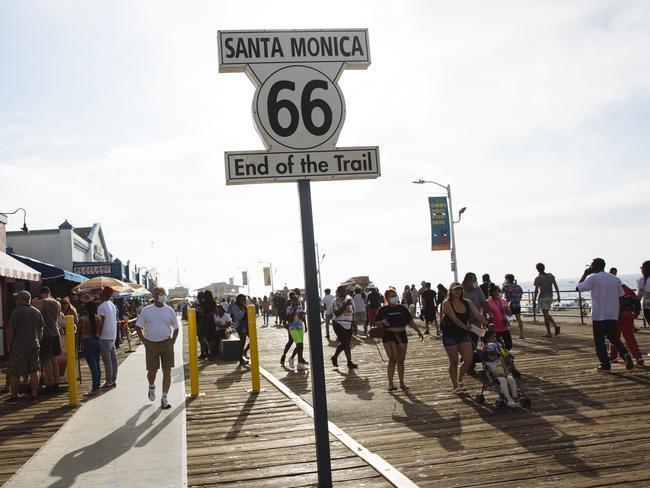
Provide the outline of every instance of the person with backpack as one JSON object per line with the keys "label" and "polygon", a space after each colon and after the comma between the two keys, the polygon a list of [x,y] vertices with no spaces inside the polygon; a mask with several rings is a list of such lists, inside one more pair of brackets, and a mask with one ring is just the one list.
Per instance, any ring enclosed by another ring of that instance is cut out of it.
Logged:
{"label": "person with backpack", "polygon": [[520,330],[519,338],[524,340],[523,323],[521,317],[521,299],[523,295],[523,290],[520,285],[518,285],[513,274],[506,274],[502,289],[505,298],[512,313],[516,319]]}
{"label": "person with backpack", "polygon": [[[624,295],[620,299],[620,305],[621,309],[617,326],[616,334],[620,338],[622,335],[632,355],[636,360],[636,364],[640,367],[644,366],[643,356],[640,350],[635,337],[634,321],[639,315],[641,311],[641,304],[635,292],[626,285],[622,284]],[[610,362],[617,361],[618,355],[618,351],[615,345],[610,344]]]}

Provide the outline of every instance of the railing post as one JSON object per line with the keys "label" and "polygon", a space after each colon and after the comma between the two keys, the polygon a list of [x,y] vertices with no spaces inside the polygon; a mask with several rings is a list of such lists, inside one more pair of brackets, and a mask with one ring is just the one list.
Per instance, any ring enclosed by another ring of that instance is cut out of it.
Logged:
{"label": "railing post", "polygon": [[584,315],[583,300],[581,294],[581,293],[578,289],[578,295],[580,314],[581,324],[584,325]]}
{"label": "railing post", "polygon": [[77,380],[77,374],[76,370],[77,366],[76,359],[76,351],[75,330],[74,317],[70,315],[65,316],[66,332],[67,364],[68,392],[69,392],[69,404],[72,406],[78,406]]}
{"label": "railing post", "polygon": [[189,362],[191,393],[191,397],[197,397],[199,393],[198,358],[197,347],[197,333],[196,314],[196,310],[190,307],[188,310],[188,330]]}
{"label": "railing post", "polygon": [[259,364],[258,345],[257,340],[255,305],[248,305],[247,308],[248,330],[250,345],[250,364],[251,370],[252,392],[255,393],[259,393],[261,388]]}
{"label": "railing post", "polygon": [[532,304],[533,319],[533,323],[536,323],[536,303],[533,298],[534,294],[534,292],[528,292],[529,294],[529,299]]}

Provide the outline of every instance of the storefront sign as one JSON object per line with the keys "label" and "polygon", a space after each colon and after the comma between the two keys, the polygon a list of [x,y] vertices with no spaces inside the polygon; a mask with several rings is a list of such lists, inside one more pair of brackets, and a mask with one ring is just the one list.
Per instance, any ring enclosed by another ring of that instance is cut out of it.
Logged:
{"label": "storefront sign", "polygon": [[432,244],[432,251],[443,250],[451,250],[450,239],[450,226],[448,209],[446,197],[428,197],[431,220]]}
{"label": "storefront sign", "polygon": [[73,272],[90,278],[100,276],[107,276],[121,279],[121,267],[120,263],[109,263],[79,262],[73,262]]}

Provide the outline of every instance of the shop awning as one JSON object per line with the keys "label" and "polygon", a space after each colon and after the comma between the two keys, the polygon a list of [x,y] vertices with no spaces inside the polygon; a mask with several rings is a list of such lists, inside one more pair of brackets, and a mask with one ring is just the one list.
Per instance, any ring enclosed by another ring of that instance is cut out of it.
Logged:
{"label": "shop awning", "polygon": [[0,276],[8,278],[12,278],[21,280],[36,281],[40,281],[41,277],[41,273],[35,269],[1,251],[0,252]]}
{"label": "shop awning", "polygon": [[58,278],[62,278],[69,281],[77,283],[81,283],[88,280],[86,277],[63,269],[55,266],[51,264],[42,262],[31,258],[15,254],[11,254],[10,257],[12,257],[24,264],[40,272],[42,280],[46,280]]}

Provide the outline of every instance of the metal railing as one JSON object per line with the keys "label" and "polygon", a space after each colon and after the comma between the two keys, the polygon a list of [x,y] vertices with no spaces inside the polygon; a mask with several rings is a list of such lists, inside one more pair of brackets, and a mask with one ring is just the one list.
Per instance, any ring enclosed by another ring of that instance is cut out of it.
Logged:
{"label": "metal railing", "polygon": [[[575,290],[559,290],[560,302],[556,302],[557,295],[554,291],[553,295],[554,301],[551,307],[550,311],[553,316],[572,318],[579,318],[581,324],[585,324],[585,320],[589,319],[591,311],[591,297],[590,293],[583,293],[574,289]],[[533,304],[533,291],[524,291],[521,302],[521,310],[522,316],[532,317],[535,324],[537,321],[537,317],[542,314],[538,303]],[[641,323],[643,327],[648,327],[642,312],[637,320]]]}

